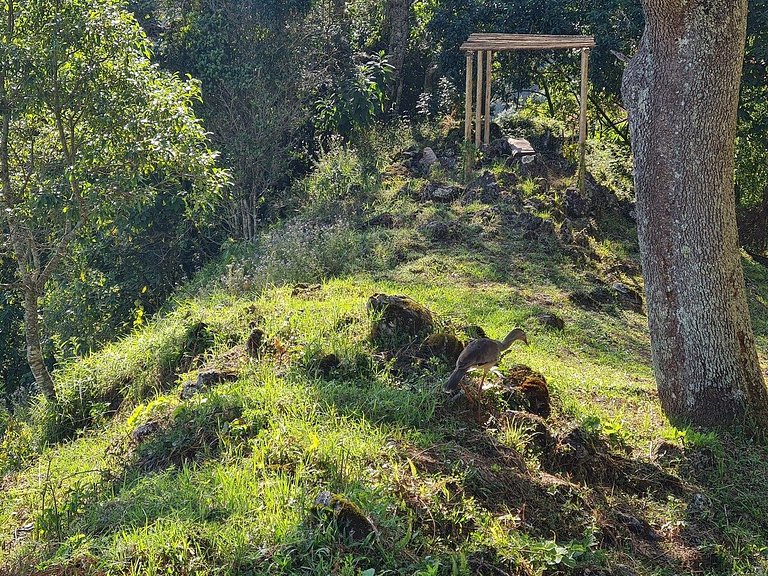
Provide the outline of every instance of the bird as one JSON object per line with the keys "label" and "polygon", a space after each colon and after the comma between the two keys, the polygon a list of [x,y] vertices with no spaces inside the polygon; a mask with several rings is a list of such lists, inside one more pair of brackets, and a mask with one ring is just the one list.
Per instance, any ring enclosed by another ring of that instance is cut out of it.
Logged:
{"label": "bird", "polygon": [[515,340],[520,340],[528,345],[527,334],[520,328],[513,328],[501,342],[490,338],[481,338],[474,340],[467,345],[458,357],[455,368],[444,385],[444,391],[449,394],[455,392],[460,386],[461,381],[469,370],[473,368],[481,368],[483,373],[478,390],[478,396],[482,388],[486,374],[500,361],[501,353],[509,348]]}

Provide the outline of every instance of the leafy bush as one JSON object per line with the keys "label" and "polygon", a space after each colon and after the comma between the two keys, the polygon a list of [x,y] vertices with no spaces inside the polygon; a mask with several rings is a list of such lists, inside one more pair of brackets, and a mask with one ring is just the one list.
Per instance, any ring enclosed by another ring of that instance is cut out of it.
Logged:
{"label": "leafy bush", "polygon": [[100,232],[73,245],[61,275],[54,275],[45,298],[43,319],[57,358],[83,355],[143,324],[147,318],[157,312],[178,286],[189,281],[218,249],[221,232],[213,230],[213,218],[191,218],[185,211],[183,199],[173,191],[164,191],[145,205],[135,207],[123,223],[105,223]]}
{"label": "leafy bush", "polygon": [[316,103],[315,125],[321,133],[327,134],[338,133],[348,136],[355,127],[367,127],[384,109],[385,95],[384,88],[393,70],[383,52],[371,55],[363,54],[358,55],[359,61],[352,63],[348,72],[342,75],[339,80],[334,76],[330,76],[328,85]]}
{"label": "leafy bush", "polygon": [[0,408],[0,475],[20,469],[37,454],[37,444],[33,428],[26,423],[14,417],[2,408]]}
{"label": "leafy bush", "polygon": [[279,284],[306,281],[316,281],[329,277],[352,273],[367,265],[376,267],[375,246],[386,241],[375,233],[367,233],[355,229],[346,221],[323,224],[311,220],[296,219],[274,228],[264,236],[258,245],[252,276],[266,283],[274,283]]}
{"label": "leafy bush", "polygon": [[313,172],[299,184],[307,204],[305,212],[308,217],[315,217],[326,222],[338,219],[340,215],[353,216],[370,200],[377,189],[377,178],[367,170],[357,151],[350,147],[341,145],[338,141],[332,141],[330,149],[315,163]]}
{"label": "leafy bush", "polygon": [[630,151],[625,147],[609,142],[598,140],[591,140],[587,142],[586,164],[587,170],[593,177],[595,181],[608,188],[620,198],[628,200],[634,198],[634,190],[632,176],[632,162]]}
{"label": "leafy bush", "polygon": [[543,137],[549,134],[557,137],[561,137],[565,134],[566,128],[564,124],[557,119],[534,113],[532,113],[530,107],[519,112],[513,109],[508,109],[500,113],[495,119],[495,121],[506,135],[517,137]]}

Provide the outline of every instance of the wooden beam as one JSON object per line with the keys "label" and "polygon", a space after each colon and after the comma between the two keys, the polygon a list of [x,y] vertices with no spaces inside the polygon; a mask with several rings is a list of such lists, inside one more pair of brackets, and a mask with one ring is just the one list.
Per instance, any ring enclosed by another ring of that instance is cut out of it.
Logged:
{"label": "wooden beam", "polygon": [[472,130],[471,124],[472,114],[472,94],[473,80],[472,76],[473,72],[473,62],[474,54],[471,52],[467,52],[466,57],[466,75],[465,98],[465,142],[471,142]]}
{"label": "wooden beam", "polygon": [[575,40],[592,38],[594,36],[557,34],[520,34],[498,33],[472,33],[469,39],[508,39],[525,40],[548,39],[555,39],[553,40],[564,39]]}
{"label": "wooden beam", "polygon": [[479,41],[475,42],[467,42],[461,45],[460,50],[465,51],[491,50],[496,51],[539,50],[573,49],[590,48],[595,46],[592,44],[587,44],[583,42],[571,42],[555,43],[547,42],[525,43],[510,43],[503,41]]}
{"label": "wooden beam", "polygon": [[484,118],[484,141],[485,146],[488,146],[490,142],[490,121],[491,115],[490,111],[491,105],[491,82],[492,64],[493,52],[490,50],[486,52],[486,78],[485,95]]}
{"label": "wooden beam", "polygon": [[476,94],[475,121],[475,146],[479,148],[481,141],[481,113],[482,103],[483,81],[483,58],[484,52],[481,50],[477,52],[477,71]]}
{"label": "wooden beam", "polygon": [[581,85],[580,108],[579,139],[579,152],[580,156],[579,165],[579,187],[582,194],[585,192],[585,178],[586,168],[585,164],[587,131],[587,113],[588,91],[588,68],[589,54],[590,50],[587,48],[581,49]]}
{"label": "wooden beam", "polygon": [[466,57],[466,71],[465,94],[465,138],[464,161],[464,167],[465,179],[469,179],[474,166],[474,152],[470,150],[472,134],[472,108],[473,66],[474,53],[467,52]]}
{"label": "wooden beam", "polygon": [[487,34],[482,33],[473,33],[461,47],[462,50],[470,49],[474,50],[487,49],[492,44],[506,50],[542,48],[591,48],[597,45],[593,36],[563,35],[504,34],[496,33]]}

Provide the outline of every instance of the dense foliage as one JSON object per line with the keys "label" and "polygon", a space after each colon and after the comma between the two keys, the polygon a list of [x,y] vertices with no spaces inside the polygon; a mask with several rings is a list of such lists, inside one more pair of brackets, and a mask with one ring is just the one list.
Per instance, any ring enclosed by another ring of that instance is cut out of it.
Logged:
{"label": "dense foliage", "polygon": [[[54,393],[47,371],[37,307],[52,283],[63,283],[57,297],[65,301],[86,278],[85,271],[72,275],[75,256],[95,243],[112,268],[116,254],[106,250],[112,237],[127,245],[150,228],[158,211],[144,210],[161,197],[181,199],[174,219],[200,218],[211,211],[224,179],[214,164],[215,154],[209,149],[203,128],[191,112],[191,103],[199,97],[199,84],[161,70],[150,61],[149,45],[140,28],[119,2],[78,0],[20,3],[8,0],[2,4],[3,35],[0,86],[2,132],[0,155],[2,186],[0,225],[7,240],[2,248],[16,263],[15,278],[10,287],[24,305],[27,357],[38,386],[51,397]],[[76,324],[79,336],[104,333],[98,323],[90,324],[86,308],[73,297],[68,309],[73,319],[52,326],[54,334]],[[108,332],[123,325],[125,321],[108,324]],[[145,250],[144,246],[134,244],[128,251]],[[119,291],[122,287],[113,283],[107,288]]]}
{"label": "dense foliage", "polygon": [[765,81],[768,76],[768,3],[764,0],[751,0],[747,37],[747,46],[744,65],[739,113],[739,128],[737,146],[737,196],[741,210],[740,229],[742,242],[756,252],[763,252],[768,246],[768,86]]}

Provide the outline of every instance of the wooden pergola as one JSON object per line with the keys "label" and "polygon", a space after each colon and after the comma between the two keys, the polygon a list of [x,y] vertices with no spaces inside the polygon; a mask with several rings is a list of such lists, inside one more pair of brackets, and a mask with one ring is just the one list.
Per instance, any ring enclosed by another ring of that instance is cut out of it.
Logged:
{"label": "wooden pergola", "polygon": [[[533,50],[579,49],[581,53],[581,85],[579,139],[580,160],[579,167],[579,188],[584,191],[585,157],[585,147],[587,131],[588,64],[589,52],[596,44],[593,36],[542,35],[488,33],[473,33],[460,49],[466,53],[466,98],[465,121],[465,142],[472,143],[473,81],[473,60],[477,60],[476,103],[474,114],[474,145],[479,148],[482,141],[486,147],[490,141],[491,72],[494,52]],[[485,59],[485,84],[483,80],[483,67]]]}

